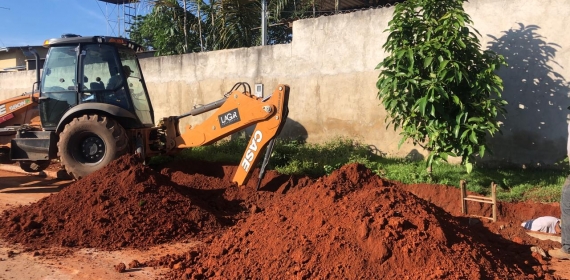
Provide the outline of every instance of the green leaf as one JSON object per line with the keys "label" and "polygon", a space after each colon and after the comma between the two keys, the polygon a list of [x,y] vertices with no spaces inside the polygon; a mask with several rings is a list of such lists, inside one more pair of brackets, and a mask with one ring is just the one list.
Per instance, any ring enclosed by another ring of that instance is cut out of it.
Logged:
{"label": "green leaf", "polygon": [[477,140],[476,134],[473,130],[470,134],[470,141],[475,144],[479,143],[478,142],[478,138]]}
{"label": "green leaf", "polygon": [[408,49],[408,57],[410,64],[409,68],[408,68],[409,70],[413,69],[414,65],[414,58],[412,49],[410,49],[412,48]]}
{"label": "green leaf", "polygon": [[464,42],[460,39],[458,39],[457,42],[462,49],[466,48],[466,46]]}
{"label": "green leaf", "polygon": [[440,71],[446,67],[449,62],[449,60],[445,60],[441,62],[439,66],[438,71]]}
{"label": "green leaf", "polygon": [[402,57],[406,52],[405,50],[401,50],[397,52],[396,55],[397,59],[401,59]]}
{"label": "green leaf", "polygon": [[469,162],[468,162],[466,163],[465,164],[466,170],[469,175],[472,171],[473,169],[473,164]]}
{"label": "green leaf", "polygon": [[431,57],[426,57],[424,60],[424,68],[428,68],[428,66],[430,66],[432,62],[433,58],[434,57],[429,56]]}
{"label": "green leaf", "polygon": [[425,110],[427,103],[427,97],[424,97],[419,100],[418,101],[417,103],[419,107],[421,114],[423,117],[425,114]]}
{"label": "green leaf", "polygon": [[399,142],[398,145],[398,150],[405,141],[407,139],[404,137],[402,137]]}
{"label": "green leaf", "polygon": [[433,164],[433,162],[435,155],[435,153],[431,152],[428,157],[428,159],[426,163],[426,165],[429,169]]}
{"label": "green leaf", "polygon": [[469,130],[465,130],[461,135],[460,139],[462,140],[466,138],[468,133],[469,133]]}
{"label": "green leaf", "polygon": [[464,19],[460,14],[455,14],[455,17],[459,19],[461,23],[462,24],[463,24],[465,20]]}
{"label": "green leaf", "polygon": [[439,72],[438,75],[440,78],[441,79],[445,79],[446,81],[450,79],[446,79],[444,78],[448,76],[447,75],[448,71],[447,70],[443,70]]}

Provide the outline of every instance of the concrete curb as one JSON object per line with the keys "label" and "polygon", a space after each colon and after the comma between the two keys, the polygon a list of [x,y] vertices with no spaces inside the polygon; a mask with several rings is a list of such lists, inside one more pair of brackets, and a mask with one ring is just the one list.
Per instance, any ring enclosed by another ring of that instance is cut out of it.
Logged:
{"label": "concrete curb", "polygon": [[69,179],[69,178],[64,170],[54,171],[50,170],[46,170],[38,172],[27,172],[23,170],[19,167],[14,165],[2,164],[0,164],[0,170],[17,173],[24,174],[32,176],[47,177],[47,178],[60,179]]}

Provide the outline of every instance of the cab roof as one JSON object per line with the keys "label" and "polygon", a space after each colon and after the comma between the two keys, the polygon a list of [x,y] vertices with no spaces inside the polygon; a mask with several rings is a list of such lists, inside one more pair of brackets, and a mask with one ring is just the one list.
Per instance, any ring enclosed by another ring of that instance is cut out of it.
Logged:
{"label": "cab roof", "polygon": [[73,36],[62,36],[62,38],[57,38],[49,39],[44,41],[43,46],[47,48],[54,46],[74,44],[85,43],[95,43],[116,45],[118,47],[122,47],[131,49],[137,52],[142,52],[146,50],[138,44],[131,41],[125,38],[118,37],[100,36],[90,36],[84,37],[75,35]]}

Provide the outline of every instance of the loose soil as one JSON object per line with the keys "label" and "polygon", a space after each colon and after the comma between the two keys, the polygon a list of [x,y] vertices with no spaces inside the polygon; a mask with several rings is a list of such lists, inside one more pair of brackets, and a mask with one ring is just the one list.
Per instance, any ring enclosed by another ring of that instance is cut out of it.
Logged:
{"label": "loose soil", "polygon": [[[267,172],[260,190],[256,190],[258,169],[245,187],[230,183],[237,166],[197,162],[173,162],[159,169],[152,169],[139,163],[135,157],[124,156],[98,172],[94,173],[35,203],[9,209],[0,217],[0,236],[9,242],[21,244],[30,251],[62,246],[71,250],[90,248],[105,250],[149,248],[154,245],[191,240],[198,241],[200,245],[182,253],[128,263],[116,263],[115,270],[119,273],[131,267],[167,267],[171,269],[163,278],[170,279],[435,279],[556,279],[550,269],[550,260],[531,247],[537,246],[545,251],[561,245],[553,241],[542,241],[528,235],[520,225],[520,221],[544,215],[560,216],[559,204],[519,203],[498,203],[498,222],[461,215],[460,190],[450,186],[421,184],[408,185],[382,179],[360,164],[348,164],[328,176],[317,178],[284,176],[272,171]],[[469,202],[469,214],[489,217],[491,213],[491,205]]]}

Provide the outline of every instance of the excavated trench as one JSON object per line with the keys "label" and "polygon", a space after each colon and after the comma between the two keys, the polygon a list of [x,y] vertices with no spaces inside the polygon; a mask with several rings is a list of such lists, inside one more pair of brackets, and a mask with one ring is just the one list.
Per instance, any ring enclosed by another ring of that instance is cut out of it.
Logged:
{"label": "excavated trench", "polygon": [[[382,179],[360,164],[348,164],[328,176],[317,178],[283,176],[271,170],[266,175],[260,190],[256,191],[256,170],[247,186],[239,187],[229,182],[237,166],[197,162],[173,162],[157,171],[141,164],[132,156],[124,156],[102,169],[33,204],[9,209],[1,217],[0,236],[8,241],[21,244],[31,250],[60,246],[72,248],[95,248],[109,250],[128,248],[146,249],[155,245],[178,241],[193,240],[201,241],[201,245],[180,253],[142,262],[143,266],[160,266],[172,268],[165,279],[396,279],[554,279],[549,271],[548,262],[529,248],[536,245],[548,251],[558,243],[531,238],[520,226],[520,221],[543,215],[560,215],[559,204],[517,203],[498,203],[499,221],[493,223],[461,216],[460,190],[449,186],[423,184],[407,185]],[[490,205],[469,202],[470,214],[490,216]]]}

